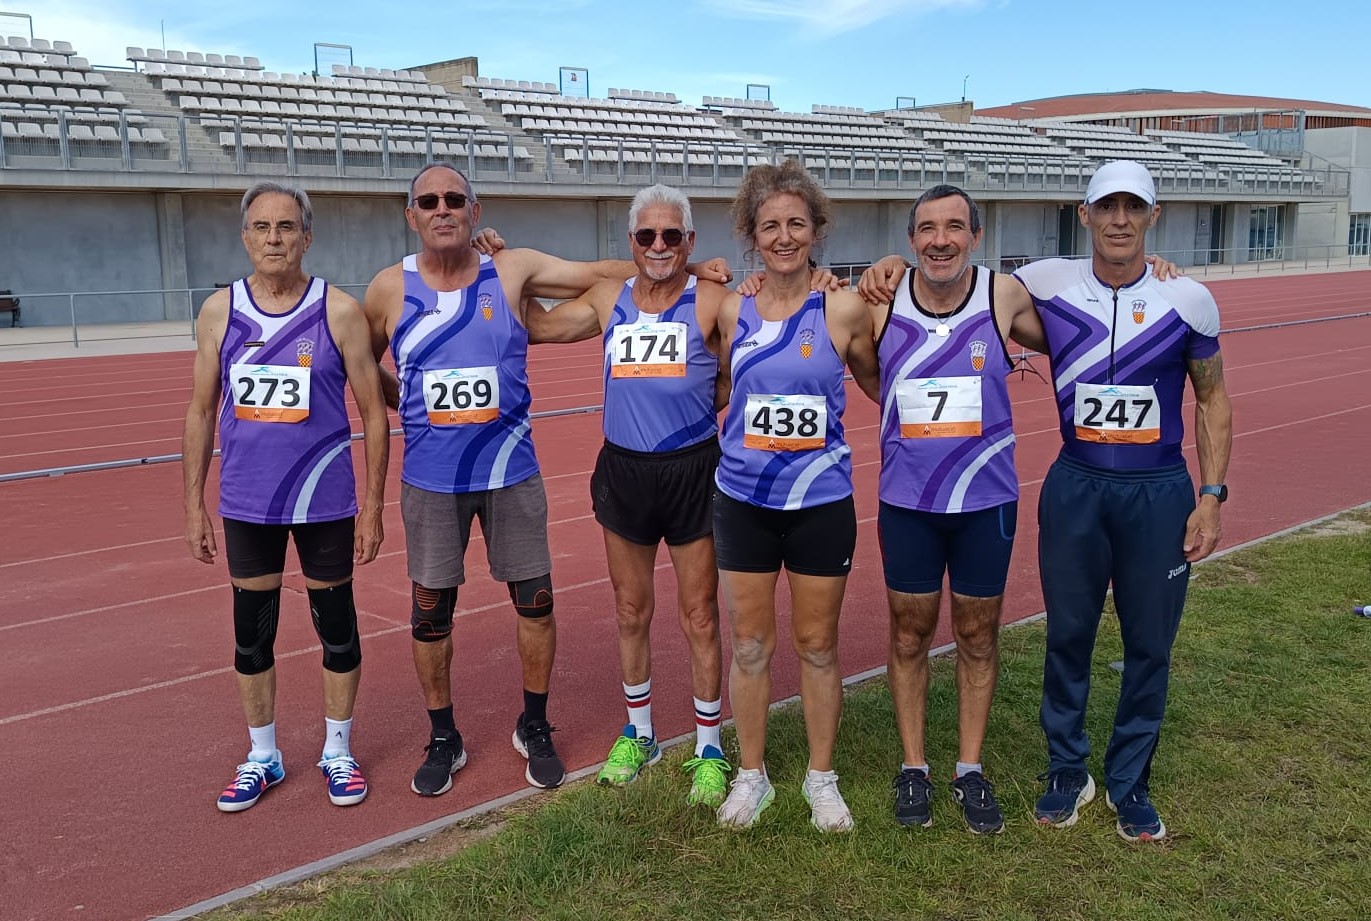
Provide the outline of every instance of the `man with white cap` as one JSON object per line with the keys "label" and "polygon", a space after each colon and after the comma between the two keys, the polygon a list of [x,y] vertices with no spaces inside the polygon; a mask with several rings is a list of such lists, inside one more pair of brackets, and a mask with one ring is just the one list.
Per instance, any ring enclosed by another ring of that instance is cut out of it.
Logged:
{"label": "man with white cap", "polygon": [[[1106,592],[1112,582],[1124,651],[1124,669],[1114,727],[1104,762],[1107,804],[1117,813],[1117,832],[1128,841],[1159,841],[1167,832],[1149,797],[1150,774],[1165,707],[1171,652],[1185,601],[1190,565],[1208,556],[1218,543],[1232,433],[1231,405],[1224,384],[1217,305],[1208,290],[1188,278],[1157,281],[1144,262],[1145,235],[1160,215],[1153,179],[1142,164],[1115,160],[1097,169],[1077,214],[1093,238],[1091,261],[1047,260],[1024,266],[1015,274],[1031,294],[1044,324],[1064,447],[1043,481],[1039,505],[1039,566],[1048,617],[1041,720],[1049,752],[1047,788],[1034,810],[1039,824],[1069,827],[1096,792],[1086,764],[1090,749],[1084,726],[1093,649]],[[1194,424],[1201,484],[1198,501],[1182,450],[1185,378],[1189,377],[1196,401]]]}

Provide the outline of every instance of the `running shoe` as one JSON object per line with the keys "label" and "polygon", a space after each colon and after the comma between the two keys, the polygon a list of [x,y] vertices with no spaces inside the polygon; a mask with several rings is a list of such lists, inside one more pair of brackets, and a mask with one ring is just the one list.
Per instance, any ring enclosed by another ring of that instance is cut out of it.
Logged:
{"label": "running shoe", "polygon": [[1095,793],[1095,786],[1092,778],[1087,771],[1078,769],[1059,769],[1047,773],[1047,791],[1038,799],[1035,809],[1037,823],[1058,828],[1070,827],[1078,821],[1080,809],[1093,800]]}
{"label": "running shoe", "polygon": [[411,784],[412,791],[423,796],[437,796],[446,792],[452,787],[452,775],[466,765],[467,757],[460,732],[454,731],[434,733],[425,749],[427,757],[415,774]]}
{"label": "running shoe", "polygon": [[728,773],[731,769],[730,764],[725,760],[721,751],[713,745],[706,745],[700,755],[685,762],[682,766],[683,770],[693,772],[693,781],[687,800],[688,805],[704,805],[715,810],[724,803],[728,788]]}
{"label": "running shoe", "polygon": [[730,792],[716,813],[719,826],[742,829],[752,826],[761,814],[774,800],[775,791],[764,772],[760,769],[746,770],[739,769],[733,779]]}
{"label": "running shoe", "polygon": [[932,785],[925,771],[914,768],[903,768],[893,781],[894,797],[894,814],[897,822],[903,826],[931,827],[932,823],[930,800],[933,790]]}
{"label": "running shoe", "polygon": [[286,777],[279,751],[271,762],[249,760],[237,766],[234,780],[228,785],[220,795],[217,802],[218,810],[225,812],[236,812],[248,809],[257,802],[266,790],[280,783]]}
{"label": "running shoe", "polygon": [[350,754],[323,758],[318,762],[318,766],[327,782],[329,798],[332,804],[339,806],[347,806],[359,804],[366,798],[368,791],[367,781],[361,772],[355,759]]}
{"label": "running shoe", "polygon": [[597,783],[623,787],[637,778],[642,769],[658,762],[661,757],[661,749],[653,738],[637,738],[635,727],[630,724],[624,727],[622,735],[617,738],[603,766],[597,776]]}
{"label": "running shoe", "polygon": [[993,787],[980,771],[971,771],[956,779],[951,785],[954,798],[960,804],[965,822],[974,834],[998,834],[1004,831],[1004,817],[993,793]]}
{"label": "running shoe", "polygon": [[525,721],[524,714],[520,713],[512,739],[513,747],[529,761],[525,772],[527,781],[534,786],[542,788],[555,788],[563,782],[565,775],[564,765],[554,749],[550,733],[557,730],[546,721]]}
{"label": "running shoe", "polygon": [[811,824],[819,831],[829,833],[845,832],[853,829],[853,818],[838,788],[838,776],[835,772],[809,770],[801,787],[804,797],[811,807]]}
{"label": "running shoe", "polygon": [[1117,815],[1116,832],[1125,840],[1131,842],[1151,842],[1163,840],[1168,832],[1150,800],[1147,783],[1139,782],[1116,804],[1106,792],[1106,803]]}

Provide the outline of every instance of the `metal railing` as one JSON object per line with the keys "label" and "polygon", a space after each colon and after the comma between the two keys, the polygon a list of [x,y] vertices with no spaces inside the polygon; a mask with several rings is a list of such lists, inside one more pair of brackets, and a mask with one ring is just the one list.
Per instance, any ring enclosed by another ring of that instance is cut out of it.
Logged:
{"label": "metal railing", "polygon": [[[933,182],[953,181],[972,191],[1082,192],[1095,165],[1075,156],[1029,157],[894,147],[827,148],[686,138],[521,136],[500,130],[334,121],[273,120],[250,116],[164,115],[98,108],[0,109],[0,169],[40,169],[394,179],[406,179],[425,163],[438,158],[456,163],[476,178],[548,184],[665,181],[689,187],[733,187],[749,165],[797,157],[829,188],[922,188]],[[1347,195],[1351,173],[1325,162],[1298,168],[1275,165],[1223,167],[1196,162],[1152,166],[1161,193],[1304,197]]]}

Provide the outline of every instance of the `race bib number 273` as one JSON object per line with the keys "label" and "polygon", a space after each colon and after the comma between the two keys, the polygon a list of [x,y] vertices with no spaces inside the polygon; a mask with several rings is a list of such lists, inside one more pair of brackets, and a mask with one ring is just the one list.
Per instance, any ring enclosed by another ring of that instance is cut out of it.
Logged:
{"label": "race bib number 273", "polygon": [[230,366],[230,379],[236,419],[275,423],[298,423],[308,417],[310,402],[310,369],[305,367],[272,365],[256,365],[239,363]]}

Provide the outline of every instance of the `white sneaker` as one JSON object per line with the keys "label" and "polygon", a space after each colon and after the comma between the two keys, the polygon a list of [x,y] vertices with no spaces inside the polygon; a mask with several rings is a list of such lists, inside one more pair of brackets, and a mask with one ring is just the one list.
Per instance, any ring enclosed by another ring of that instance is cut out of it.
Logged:
{"label": "white sneaker", "polygon": [[850,831],[854,824],[853,818],[837,786],[838,776],[834,771],[824,772],[809,770],[802,786],[803,795],[811,807],[811,824],[817,829],[826,833]]}
{"label": "white sneaker", "polygon": [[775,792],[766,775],[762,769],[747,770],[739,769],[732,781],[730,793],[716,812],[719,825],[724,827],[745,828],[752,826],[761,814],[774,800]]}

